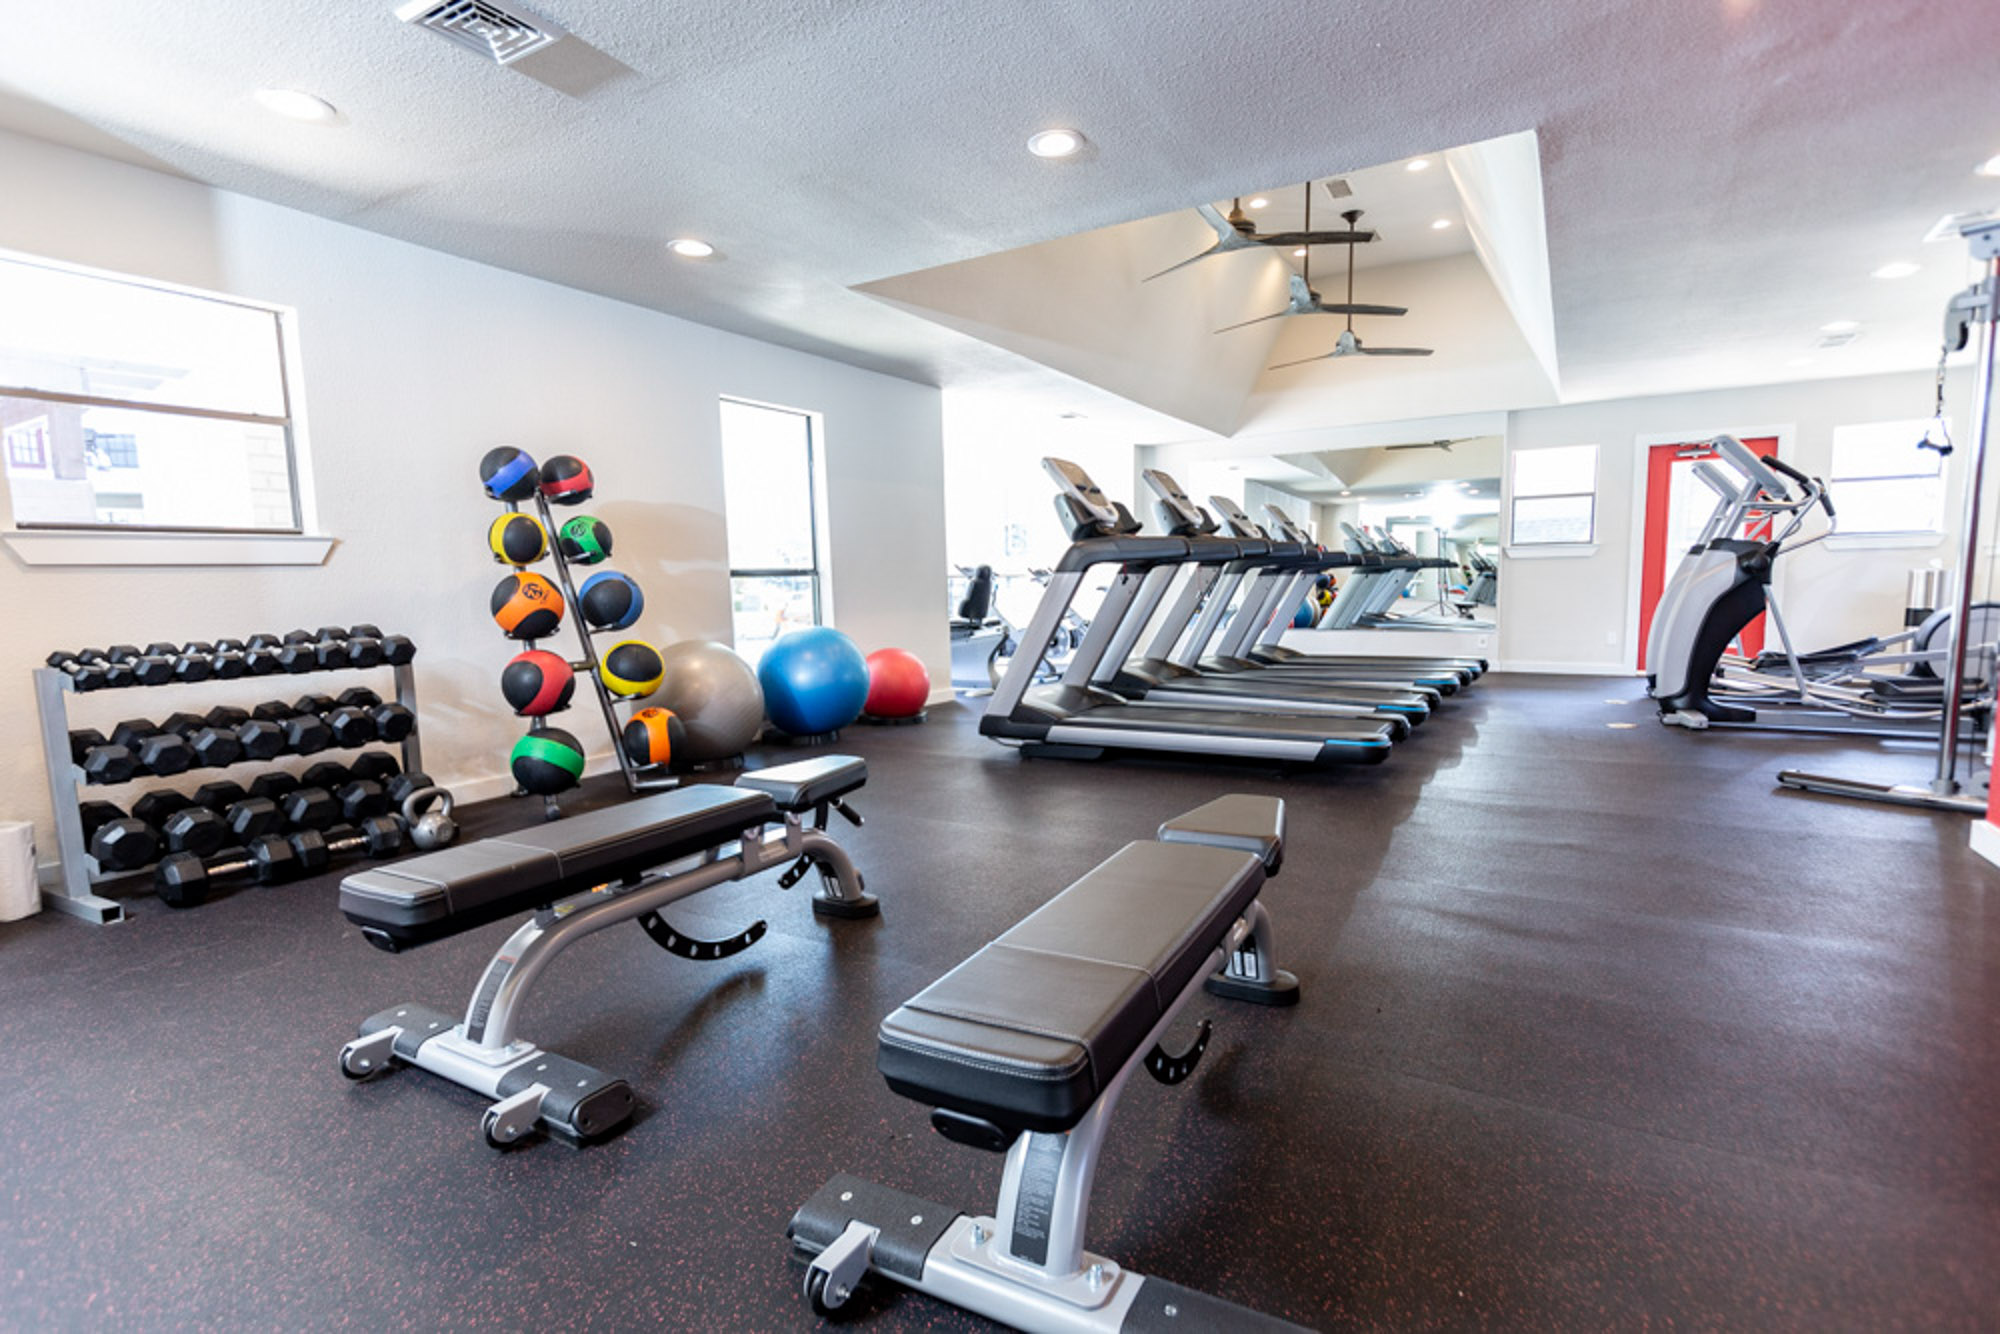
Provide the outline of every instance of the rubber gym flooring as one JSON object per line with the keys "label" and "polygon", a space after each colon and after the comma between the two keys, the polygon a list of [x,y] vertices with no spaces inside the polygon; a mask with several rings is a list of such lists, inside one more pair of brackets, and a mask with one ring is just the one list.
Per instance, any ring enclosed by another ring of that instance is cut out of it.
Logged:
{"label": "rubber gym flooring", "polygon": [[[458,1010],[505,924],[394,957],[367,947],[335,911],[335,878],[237,893],[183,913],[140,900],[128,925],[98,930],[48,915],[0,928],[0,1327],[810,1329],[782,1231],[792,1209],[840,1169],[968,1209],[991,1210],[1001,1160],[935,1136],[924,1108],[890,1093],[872,1067],[877,1019],[1121,845],[1224,790],[1277,793],[1291,802],[1288,864],[1264,894],[1304,1000],[1288,1012],[1198,1000],[1217,1032],[1201,1069],[1179,1088],[1137,1079],[1124,1097],[1097,1183],[1090,1242],[1125,1264],[1320,1328],[1989,1328],[2000,1303],[2000,873],[1967,852],[1963,820],[1772,792],[1773,771],[1798,756],[1837,770],[1917,777],[1927,760],[1865,745],[1669,732],[1650,721],[1633,680],[1492,676],[1376,769],[1297,777],[1166,764],[1025,762],[975,734],[971,710],[946,706],[921,727],[851,729],[839,746],[870,758],[866,829],[839,828],[885,907],[879,922],[821,923],[771,876],[696,898],[669,918],[717,936],[765,915],[772,932],[748,953],[712,966],[668,957],[633,928],[596,935],[561,958],[528,1005],[526,1035],[633,1081],[645,1110],[619,1139],[582,1151],[545,1140],[499,1155],[479,1138],[480,1098],[414,1069],[355,1086],[335,1072],[335,1052],[365,1014],[406,999]],[[980,1329],[964,1314],[897,1290],[871,1302],[867,1329]],[[470,809],[473,836],[532,819],[523,802]]]}

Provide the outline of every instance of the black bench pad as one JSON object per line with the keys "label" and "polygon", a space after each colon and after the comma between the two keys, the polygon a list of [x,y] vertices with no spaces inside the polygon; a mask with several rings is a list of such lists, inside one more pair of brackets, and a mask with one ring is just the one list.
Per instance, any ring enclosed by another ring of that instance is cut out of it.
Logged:
{"label": "black bench pad", "polygon": [[340,887],[340,906],[347,919],[364,928],[371,942],[391,950],[427,943],[630,876],[735,839],[747,829],[773,819],[777,811],[768,793],[706,784],[681,789],[521,831],[453,847],[347,876]]}
{"label": "black bench pad", "polygon": [[878,1066],[893,1090],[910,1098],[988,1120],[1008,1130],[1065,1131],[1075,1126],[1198,972],[1264,883],[1263,867],[1255,854],[1196,844],[1132,843],[886,1018],[879,1030]]}
{"label": "black bench pad", "polygon": [[1160,825],[1157,836],[1163,842],[1197,843],[1245,851],[1260,858],[1267,876],[1276,875],[1282,863],[1286,831],[1285,803],[1279,798],[1238,793],[1222,796]]}
{"label": "black bench pad", "polygon": [[736,787],[768,792],[780,810],[791,812],[803,811],[865,785],[867,774],[866,761],[859,757],[842,755],[825,755],[741,774],[735,778]]}

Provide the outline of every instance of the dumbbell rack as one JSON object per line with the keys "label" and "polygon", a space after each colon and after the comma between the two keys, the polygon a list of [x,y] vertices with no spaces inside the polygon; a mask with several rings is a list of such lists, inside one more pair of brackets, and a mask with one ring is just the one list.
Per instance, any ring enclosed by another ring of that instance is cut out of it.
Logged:
{"label": "dumbbell rack", "polygon": [[[36,703],[59,854],[58,883],[42,890],[43,905],[100,925],[124,920],[127,914],[122,903],[95,893],[96,886],[140,874],[145,869],[99,873],[84,836],[78,790],[84,775],[71,756],[66,700],[76,693],[70,674],[57,668],[40,667],[33,670]],[[396,702],[417,713],[413,666],[405,663],[388,667],[394,674]],[[417,772],[422,769],[419,726],[400,743],[404,772]],[[273,679],[296,680],[297,674],[280,677],[260,676],[239,678],[246,682],[270,683]],[[270,765],[270,761],[245,759],[213,770],[220,773],[244,764]],[[371,671],[381,668],[349,668],[340,670]],[[174,682],[148,690],[172,689]]]}
{"label": "dumbbell rack", "polygon": [[[612,749],[629,792],[635,794],[678,787],[679,777],[661,770],[663,766],[637,766],[625,751],[617,706],[621,701],[603,683],[593,635],[622,632],[594,629],[583,617],[569,563],[562,551],[559,529],[546,496],[538,487],[532,499],[548,541],[548,550],[566,606],[564,620],[572,623],[582,648],[582,659],[571,663],[572,670],[587,678],[597,697],[612,744]],[[556,796],[543,796],[545,819],[556,819],[562,814]],[[528,732],[540,732],[550,726],[546,715],[529,718]],[[508,512],[521,513],[522,502],[503,502]],[[538,648],[541,640],[520,640],[528,651]],[[528,795],[518,789],[514,795]]]}

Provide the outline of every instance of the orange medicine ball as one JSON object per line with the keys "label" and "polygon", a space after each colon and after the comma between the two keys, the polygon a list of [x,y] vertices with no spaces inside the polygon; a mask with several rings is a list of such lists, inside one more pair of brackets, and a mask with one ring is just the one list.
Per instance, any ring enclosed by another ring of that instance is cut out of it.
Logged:
{"label": "orange medicine ball", "polygon": [[494,620],[509,637],[518,640],[532,640],[548,637],[560,625],[564,612],[563,598],[553,583],[543,575],[522,571],[507,575],[495,587],[489,604]]}

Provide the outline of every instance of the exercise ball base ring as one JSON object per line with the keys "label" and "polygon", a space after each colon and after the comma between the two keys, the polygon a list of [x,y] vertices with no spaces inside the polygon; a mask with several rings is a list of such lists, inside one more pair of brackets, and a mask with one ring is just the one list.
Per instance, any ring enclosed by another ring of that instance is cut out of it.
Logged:
{"label": "exercise ball base ring", "polygon": [[800,747],[815,747],[830,744],[838,740],[842,732],[838,729],[825,732],[801,735],[794,735],[773,727],[765,732],[765,740],[772,743]]}
{"label": "exercise ball base ring", "polygon": [[919,724],[927,721],[927,710],[921,710],[914,715],[898,716],[880,716],[864,713],[857,721],[874,726],[903,726]]}

